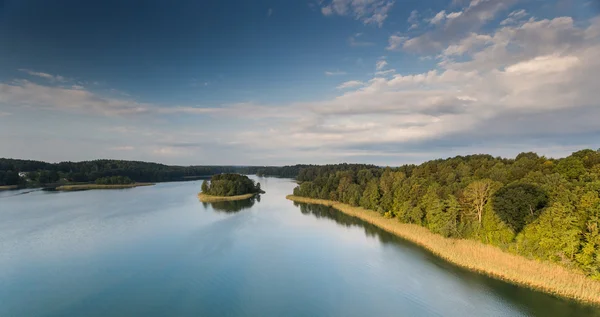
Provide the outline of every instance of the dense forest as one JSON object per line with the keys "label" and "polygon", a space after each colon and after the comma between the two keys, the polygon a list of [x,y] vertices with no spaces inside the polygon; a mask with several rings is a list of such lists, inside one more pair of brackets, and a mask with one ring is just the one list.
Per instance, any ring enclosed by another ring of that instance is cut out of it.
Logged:
{"label": "dense forest", "polygon": [[314,167],[317,165],[307,165],[297,164],[299,165],[287,166],[258,166],[238,167],[236,172],[243,174],[250,174],[260,176],[284,177],[287,178],[295,178],[299,174],[300,170],[310,167]]}
{"label": "dense forest", "polygon": [[[10,159],[0,158],[0,185],[25,185],[34,186],[42,184],[61,182],[96,182],[97,179],[116,176],[126,177],[136,182],[152,182],[175,181],[195,179],[221,173],[237,172],[239,168],[222,166],[171,166],[160,164],[135,161],[113,160],[100,160],[76,162],[49,163],[38,161]],[[27,173],[25,177],[20,177],[19,172]]]}
{"label": "dense forest", "polygon": [[210,184],[208,181],[204,180],[201,187],[202,193],[215,196],[232,196],[243,195],[253,193],[262,193],[260,183],[256,183],[251,179],[244,175],[236,174],[219,174],[211,177]]}
{"label": "dense forest", "polygon": [[593,278],[600,279],[600,151],[582,150],[562,159],[551,159],[532,153],[521,153],[514,159],[495,158],[489,155],[458,156],[453,158],[430,161],[419,165],[406,165],[395,168],[343,164],[309,167],[300,170],[297,178],[300,184],[294,191],[294,195],[332,200],[377,211],[386,217],[394,218],[401,222],[417,224],[443,236],[478,240],[530,258],[553,261],[568,267],[580,269]]}
{"label": "dense forest", "polygon": [[[71,162],[49,163],[40,161],[24,160],[0,158],[0,186],[5,185],[37,186],[45,184],[61,182],[72,183],[79,183],[96,182],[101,179],[119,176],[128,178],[135,182],[156,182],[189,180],[206,177],[217,174],[226,173],[255,174],[259,176],[270,176],[295,178],[301,170],[316,165],[272,166],[171,166],[162,164],[136,161],[114,160],[98,160],[78,162]],[[26,177],[19,177],[20,172],[26,173]]]}
{"label": "dense forest", "polygon": [[105,185],[129,184],[136,183],[128,177],[124,176],[112,176],[110,177],[104,177],[96,179],[95,182],[96,184]]}

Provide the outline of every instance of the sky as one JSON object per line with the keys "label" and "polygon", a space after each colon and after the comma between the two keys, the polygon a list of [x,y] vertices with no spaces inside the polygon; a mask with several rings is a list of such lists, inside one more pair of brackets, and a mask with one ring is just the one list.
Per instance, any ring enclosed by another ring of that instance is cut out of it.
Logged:
{"label": "sky", "polygon": [[56,162],[106,158],[150,161],[181,165],[281,165],[303,163],[318,164],[348,162],[395,166],[460,155],[483,153],[507,157],[530,151],[552,157],[564,157],[577,150],[600,147],[600,0],[303,0],[158,1],[0,0],[0,156]]}

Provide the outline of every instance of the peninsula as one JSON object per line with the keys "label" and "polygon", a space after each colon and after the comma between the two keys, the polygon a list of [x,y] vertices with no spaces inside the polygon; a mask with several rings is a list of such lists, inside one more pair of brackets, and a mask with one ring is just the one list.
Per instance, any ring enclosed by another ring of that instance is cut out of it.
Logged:
{"label": "peninsula", "polygon": [[202,184],[201,191],[198,195],[199,200],[203,202],[209,202],[230,201],[247,199],[264,192],[261,190],[260,183],[256,183],[245,175],[235,174],[218,174],[211,177],[210,182],[204,180]]}
{"label": "peninsula", "polygon": [[405,165],[393,168],[350,164],[315,166],[300,169],[296,179],[299,184],[287,198],[296,202],[325,205],[373,224],[387,231],[418,244],[445,259],[462,267],[500,279],[556,295],[600,305],[600,151],[588,149],[575,152],[566,158],[552,159],[531,152],[519,154],[512,160],[482,154],[434,160],[418,165]]}

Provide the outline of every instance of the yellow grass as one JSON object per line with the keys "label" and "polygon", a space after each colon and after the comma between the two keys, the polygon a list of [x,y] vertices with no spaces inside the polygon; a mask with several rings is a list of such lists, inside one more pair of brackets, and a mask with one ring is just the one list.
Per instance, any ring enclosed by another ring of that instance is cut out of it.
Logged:
{"label": "yellow grass", "polygon": [[252,193],[248,194],[233,196],[219,196],[209,195],[202,193],[198,193],[198,197],[201,202],[212,202],[231,201],[242,200],[250,198],[256,195],[256,193]]}
{"label": "yellow grass", "polygon": [[361,219],[423,247],[440,257],[459,266],[499,279],[563,297],[594,304],[600,304],[600,281],[593,280],[582,273],[568,269],[553,263],[536,261],[502,251],[501,249],[472,240],[446,238],[431,232],[427,229],[418,225],[401,223],[396,219],[388,219],[373,211],[340,203],[334,201],[306,198],[288,194],[287,199],[298,202],[330,206],[344,213]]}
{"label": "yellow grass", "polygon": [[5,186],[0,186],[0,190],[8,190],[17,189],[18,187],[18,185],[7,185]]}
{"label": "yellow grass", "polygon": [[150,186],[155,184],[153,183],[135,183],[131,184],[115,184],[111,185],[93,184],[68,185],[58,186],[55,190],[64,191],[76,191],[81,190],[104,189],[122,189],[138,187],[143,186]]}

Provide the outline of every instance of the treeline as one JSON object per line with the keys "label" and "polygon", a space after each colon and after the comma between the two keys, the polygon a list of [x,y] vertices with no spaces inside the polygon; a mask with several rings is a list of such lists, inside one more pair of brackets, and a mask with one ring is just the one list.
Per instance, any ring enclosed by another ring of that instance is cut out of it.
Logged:
{"label": "treeline", "polygon": [[201,187],[202,193],[209,195],[220,196],[232,196],[243,195],[253,193],[261,193],[262,191],[259,183],[255,183],[254,180],[249,179],[247,176],[238,174],[219,174],[211,177],[210,183],[204,180]]}
{"label": "treeline", "polygon": [[95,182],[96,184],[105,185],[129,184],[131,184],[135,183],[133,180],[128,177],[124,176],[112,176],[110,177],[104,177],[96,179]]}
{"label": "treeline", "polygon": [[317,165],[309,165],[297,164],[299,165],[287,166],[257,166],[239,167],[237,172],[243,174],[251,174],[259,176],[271,176],[278,177],[293,178],[297,177],[300,171],[305,168],[311,167],[315,167]]}
{"label": "treeline", "polygon": [[352,165],[333,165],[303,168],[297,177],[301,184],[294,189],[294,195],[332,200],[377,211],[386,217],[395,218],[404,223],[412,223],[426,227],[433,232],[449,237],[478,240],[530,258],[553,261],[569,267],[579,268],[590,276],[600,279],[600,151],[582,150],[562,159],[551,159],[532,153],[521,153],[514,159],[495,158],[489,155],[458,156],[453,158],[436,160],[419,165],[407,165],[396,168]]}
{"label": "treeline", "polygon": [[[0,158],[0,185],[22,185],[26,183],[33,184],[41,184],[61,182],[94,182],[100,178],[118,176],[127,177],[136,182],[152,182],[175,181],[199,178],[221,173],[237,172],[238,168],[225,166],[170,166],[161,164],[135,161],[113,160],[100,160],[76,162],[49,163],[38,161],[10,159]],[[18,172],[25,172],[27,177],[19,177]]]}
{"label": "treeline", "polygon": [[[83,182],[96,182],[96,179],[117,176],[127,177],[136,182],[158,182],[187,180],[201,178],[217,174],[227,173],[254,174],[260,176],[270,176],[296,178],[302,170],[317,165],[269,166],[171,166],[162,164],[136,161],[114,160],[99,160],[76,162],[49,163],[40,161],[0,158],[0,185],[38,185],[51,183],[66,182],[78,183]],[[26,177],[19,177],[19,172],[26,173]]]}

